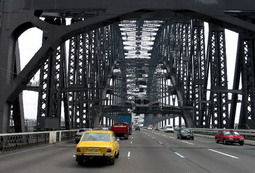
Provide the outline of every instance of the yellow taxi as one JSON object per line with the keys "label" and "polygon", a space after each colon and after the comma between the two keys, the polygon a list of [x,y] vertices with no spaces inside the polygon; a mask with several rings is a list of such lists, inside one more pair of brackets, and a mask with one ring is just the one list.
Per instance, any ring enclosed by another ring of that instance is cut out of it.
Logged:
{"label": "yellow taxi", "polygon": [[82,136],[79,143],[77,144],[76,149],[76,155],[75,153],[77,164],[81,165],[86,161],[96,159],[103,159],[107,160],[108,163],[112,165],[115,163],[115,158],[118,158],[120,150],[119,141],[115,136],[115,135],[112,131],[108,130],[92,130],[90,131],[86,131]]}

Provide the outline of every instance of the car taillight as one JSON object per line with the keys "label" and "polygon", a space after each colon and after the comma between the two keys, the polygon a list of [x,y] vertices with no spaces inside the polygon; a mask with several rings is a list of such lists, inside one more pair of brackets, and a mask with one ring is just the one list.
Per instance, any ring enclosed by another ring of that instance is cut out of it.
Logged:
{"label": "car taillight", "polygon": [[76,150],[77,152],[81,152],[81,148],[77,148]]}
{"label": "car taillight", "polygon": [[112,151],[111,148],[107,148],[106,150],[107,152],[111,152]]}

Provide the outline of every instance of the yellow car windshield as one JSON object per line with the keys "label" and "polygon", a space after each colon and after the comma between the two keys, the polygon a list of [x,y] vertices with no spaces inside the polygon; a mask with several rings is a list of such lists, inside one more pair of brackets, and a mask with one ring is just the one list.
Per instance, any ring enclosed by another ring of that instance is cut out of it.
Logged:
{"label": "yellow car windshield", "polygon": [[85,133],[82,138],[81,141],[110,141],[110,134],[106,133]]}

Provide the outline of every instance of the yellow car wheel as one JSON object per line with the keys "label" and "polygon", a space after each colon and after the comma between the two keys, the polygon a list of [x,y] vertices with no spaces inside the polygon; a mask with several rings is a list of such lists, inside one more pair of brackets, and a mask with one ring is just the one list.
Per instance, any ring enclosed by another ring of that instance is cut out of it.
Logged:
{"label": "yellow car wheel", "polygon": [[109,158],[108,163],[110,165],[114,165],[115,163],[115,155],[113,158]]}
{"label": "yellow car wheel", "polygon": [[119,150],[118,152],[115,156],[115,158],[118,158],[119,156]]}
{"label": "yellow car wheel", "polygon": [[78,165],[83,165],[83,160],[82,159],[78,159],[77,161]]}

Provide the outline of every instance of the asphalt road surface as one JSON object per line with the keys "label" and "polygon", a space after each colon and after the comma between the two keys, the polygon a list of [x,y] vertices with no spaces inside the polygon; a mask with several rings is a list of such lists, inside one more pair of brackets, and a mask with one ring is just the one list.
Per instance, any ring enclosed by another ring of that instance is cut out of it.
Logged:
{"label": "asphalt road surface", "polygon": [[2,155],[0,155],[0,173],[85,173],[255,173],[255,146],[245,145],[241,146],[238,144],[230,145],[216,144],[214,140],[195,136],[195,140],[184,140],[176,139],[176,133],[165,133],[161,131],[145,130],[133,131],[133,133],[128,140],[121,140],[120,145],[121,149],[119,158],[115,160],[115,165],[108,165],[102,161],[91,162],[81,166],[77,164],[73,156],[75,151],[75,142],[65,142],[43,147],[30,149],[13,153]]}

